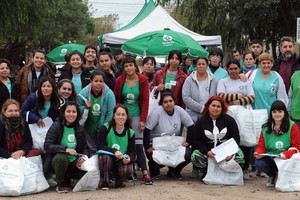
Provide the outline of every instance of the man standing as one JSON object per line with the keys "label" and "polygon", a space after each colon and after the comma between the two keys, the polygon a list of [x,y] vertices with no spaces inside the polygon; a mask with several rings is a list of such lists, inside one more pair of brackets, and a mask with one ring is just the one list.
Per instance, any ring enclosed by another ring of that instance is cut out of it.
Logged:
{"label": "man standing", "polygon": [[258,67],[258,59],[259,55],[263,53],[263,43],[259,40],[255,39],[250,42],[249,50],[253,52],[254,52],[256,60],[256,64]]}
{"label": "man standing", "polygon": [[294,49],[295,43],[294,39],[291,37],[287,37],[285,36],[280,39],[280,55],[278,59],[275,62],[273,66],[272,70],[277,71],[283,79],[286,89],[287,93],[288,92],[291,84],[291,77],[295,71],[300,70],[300,66],[299,61]]}
{"label": "man standing", "polygon": [[241,70],[244,64],[243,61],[243,55],[241,51],[236,49],[235,48],[232,52],[232,58],[239,61],[240,65]]}

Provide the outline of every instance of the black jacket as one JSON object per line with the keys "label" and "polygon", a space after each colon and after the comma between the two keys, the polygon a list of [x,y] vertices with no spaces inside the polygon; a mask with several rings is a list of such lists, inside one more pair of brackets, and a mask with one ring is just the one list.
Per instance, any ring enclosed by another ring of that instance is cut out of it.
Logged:
{"label": "black jacket", "polygon": [[[80,76],[81,78],[82,88],[83,88],[89,84],[90,82],[91,72],[90,74],[90,69],[84,69],[82,66],[82,71]],[[72,70],[70,69],[68,70],[63,70],[62,69],[61,74],[58,81],[62,80],[63,79],[67,79],[72,80],[73,76]]]}
{"label": "black jacket", "polygon": [[10,78],[11,84],[11,94],[8,90],[4,83],[0,81],[0,111],[1,111],[3,103],[8,99],[12,99],[19,100],[19,96],[17,91],[17,87],[14,80]]}
{"label": "black jacket", "polygon": [[[52,125],[49,129],[47,133],[44,145],[44,148],[46,152],[45,156],[44,167],[44,173],[48,173],[51,168],[51,165],[53,156],[57,153],[62,153],[66,152],[67,147],[60,144],[62,139],[63,134],[63,130],[64,124],[63,120],[60,116]],[[83,154],[88,155],[88,147],[86,141],[84,128],[77,123],[74,127],[76,140],[77,140],[76,152]]]}
{"label": "black jacket", "polygon": [[[10,158],[12,152],[9,152],[7,149],[7,145],[6,141],[5,132],[6,131],[4,125],[2,121],[0,119],[0,157],[6,158]],[[25,152],[25,156],[32,148],[32,144],[33,145],[32,139],[29,128],[27,123],[25,121],[25,129],[24,134],[22,138],[22,143],[20,147],[20,149],[24,151]]]}

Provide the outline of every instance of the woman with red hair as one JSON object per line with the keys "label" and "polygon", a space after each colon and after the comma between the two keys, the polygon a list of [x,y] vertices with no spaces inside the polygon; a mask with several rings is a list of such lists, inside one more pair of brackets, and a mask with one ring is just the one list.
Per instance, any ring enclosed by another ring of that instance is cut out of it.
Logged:
{"label": "woman with red hair", "polygon": [[[192,161],[194,166],[197,167],[205,176],[207,169],[207,163],[208,157],[215,158],[215,154],[211,150],[211,149],[232,138],[239,144],[240,140],[239,132],[237,124],[235,120],[230,116],[226,114],[228,107],[223,98],[216,96],[211,96],[205,105],[204,111],[204,115],[198,119],[194,128],[193,135],[193,148],[195,149],[192,155]],[[239,164],[243,164],[243,159],[240,159],[240,156],[236,156],[235,159]],[[232,159],[232,156],[227,156],[226,160]],[[236,159],[239,158],[239,160]]]}

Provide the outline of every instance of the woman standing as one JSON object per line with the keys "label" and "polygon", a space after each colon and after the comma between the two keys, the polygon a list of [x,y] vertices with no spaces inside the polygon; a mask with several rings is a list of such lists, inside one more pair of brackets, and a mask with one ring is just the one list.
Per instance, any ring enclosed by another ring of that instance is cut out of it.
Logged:
{"label": "woman standing", "polygon": [[62,72],[59,78],[59,81],[63,79],[67,79],[72,80],[75,86],[75,90],[78,94],[81,90],[83,88],[89,84],[90,82],[90,78],[91,74],[90,73],[90,69],[84,69],[83,64],[83,60],[84,58],[82,54],[78,51],[73,51],[69,56],[70,61],[69,62],[71,68],[63,71]]}
{"label": "woman standing", "polygon": [[[240,66],[240,62],[237,60],[229,60],[226,67],[229,77],[220,80],[218,84],[217,91],[218,96],[222,97],[226,102],[227,104],[232,105],[239,105],[243,106],[250,105],[255,101],[254,92],[250,81],[244,82],[239,79]],[[251,157],[252,157],[251,153],[252,147],[240,146],[240,147],[244,154],[245,163],[242,168],[243,168],[243,172],[244,174],[243,178],[246,179],[250,179],[250,174],[249,176],[248,170],[250,162]]]}
{"label": "woman standing", "polygon": [[175,167],[169,167],[169,170],[167,174],[168,177],[176,179],[182,179],[181,175],[181,171],[190,161],[192,151],[189,147],[191,143],[191,133],[194,126],[193,121],[186,111],[182,108],[175,105],[175,96],[170,90],[162,91],[160,102],[159,100],[159,107],[155,109],[155,112],[151,112],[147,120],[146,127],[144,133],[144,145],[147,157],[149,161],[149,170],[152,177],[156,177],[160,175],[160,168],[165,167],[162,165],[160,165],[154,161],[152,156],[155,149],[152,146],[152,142],[154,137],[160,137],[162,133],[169,133],[177,135],[175,136],[182,136],[181,125],[187,127],[187,132],[186,141],[182,144],[186,149],[184,158],[186,160]]}
{"label": "woman standing", "polygon": [[[225,102],[222,97],[216,96],[211,96],[205,105],[204,112],[203,116],[197,120],[194,130],[193,135],[193,143],[195,151],[193,152],[192,157],[197,159],[192,159],[193,164],[199,168],[205,176],[207,169],[208,157],[212,158],[216,156],[211,150],[211,149],[232,138],[234,139],[237,144],[239,144],[240,140],[239,132],[238,127],[234,119],[230,116],[226,114],[228,108]],[[244,164],[241,158],[242,153],[240,154],[236,154],[235,159],[239,164]],[[232,159],[232,156],[229,156],[225,159],[229,160]]]}
{"label": "woman standing", "polygon": [[57,119],[50,128],[47,133],[44,148],[46,152],[44,166],[44,173],[49,172],[52,168],[54,171],[56,176],[56,180],[58,183],[56,191],[60,193],[65,193],[71,191],[71,179],[79,179],[86,173],[78,168],[85,160],[78,154],[83,154],[88,155],[88,149],[85,138],[85,133],[83,127],[79,125],[80,114],[78,106],[75,102],[67,102],[61,109],[62,116]]}
{"label": "woman standing", "polygon": [[248,51],[244,54],[243,59],[244,66],[243,64],[242,68],[242,73],[245,74],[252,70],[253,70],[257,69],[257,65],[255,63],[255,55],[252,51]]}
{"label": "woman standing", "polygon": [[186,106],[186,110],[195,123],[199,117],[201,117],[202,113],[204,109],[204,105],[211,96],[215,96],[217,87],[218,81],[213,75],[213,74],[207,71],[208,65],[208,59],[204,57],[199,57],[195,59],[196,67],[196,71],[193,72],[188,76],[183,85],[182,92],[183,101]]}
{"label": "woman standing", "polygon": [[176,99],[175,100],[176,105],[180,105],[179,106],[184,108],[184,104],[182,98],[182,87],[185,80],[187,76],[179,67],[181,62],[182,62],[182,55],[180,51],[178,50],[171,50],[168,56],[168,64],[163,68],[155,73],[152,84],[151,85],[151,89],[152,91],[153,87],[157,86],[157,91],[161,92],[162,91],[166,89],[170,89],[173,92]]}
{"label": "woman standing", "polygon": [[32,144],[32,139],[28,125],[25,121],[20,114],[20,107],[18,101],[11,99],[9,99],[4,102],[1,112],[0,119],[0,157],[5,158],[10,158],[18,159],[22,156],[29,156],[29,152],[32,148],[33,142]]}
{"label": "woman standing", "polygon": [[116,75],[116,71],[113,65],[113,59],[112,55],[108,52],[102,52],[99,54],[99,58],[98,60],[100,67],[100,69],[104,72],[105,76],[105,82],[108,87],[113,91],[114,91],[114,87],[116,78],[115,73]]}
{"label": "woman standing", "polygon": [[288,98],[284,84],[283,80],[277,72],[271,71],[273,64],[273,59],[272,55],[267,53],[262,53],[258,59],[260,68],[253,71],[250,71],[246,74],[250,81],[251,81],[255,96],[255,100],[252,105],[254,109],[266,109],[270,111],[271,104],[276,100],[281,100],[288,106]]}
{"label": "woman standing", "polygon": [[11,72],[11,65],[9,60],[4,59],[0,59],[0,110],[1,110],[3,103],[8,99],[13,99],[18,100],[17,86],[16,86],[14,81],[13,79],[9,77]]}
{"label": "woman standing", "polygon": [[147,171],[146,160],[144,153],[143,142],[143,133],[145,126],[146,120],[148,115],[149,99],[149,89],[148,78],[140,73],[136,73],[136,65],[134,57],[125,57],[122,61],[122,65],[124,72],[122,75],[117,78],[114,91],[116,98],[116,102],[123,104],[127,107],[129,112],[129,116],[132,122],[131,126],[135,132],[135,141],[136,145],[137,161],[143,172],[143,180],[147,185],[153,183]]}
{"label": "woman standing", "polygon": [[113,114],[113,109],[116,104],[114,94],[104,82],[105,80],[105,76],[101,70],[95,70],[91,75],[91,83],[81,90],[78,96],[77,101],[81,112],[83,114],[84,108],[89,109],[87,120],[85,122],[84,126],[86,133],[86,138],[89,148],[92,152],[90,153],[95,153],[97,150],[96,143],[95,138],[96,140],[96,132],[103,124],[107,122],[112,118]]}
{"label": "woman standing", "polygon": [[267,123],[262,126],[262,130],[259,139],[256,151],[254,152],[254,156],[256,160],[255,164],[258,170],[266,173],[270,177],[266,185],[266,186],[271,187],[275,187],[275,178],[278,172],[278,170],[273,157],[261,155],[265,153],[279,155],[281,159],[289,159],[293,154],[298,152],[295,149],[289,150],[289,148],[293,147],[300,151],[300,136],[299,131],[297,126],[294,122],[289,119],[289,115],[286,106],[281,100],[277,100],[272,103],[269,116]]}
{"label": "woman standing", "polygon": [[154,57],[145,57],[143,60],[142,65],[143,63],[143,69],[142,74],[148,77],[149,86],[151,85],[154,77],[155,71],[156,62]]}
{"label": "woman standing", "polygon": [[45,77],[41,79],[39,87],[37,92],[30,94],[30,95],[23,104],[21,108],[21,113],[23,117],[27,120],[29,124],[36,123],[40,127],[44,127],[45,125],[43,121],[44,118],[49,117],[51,118],[54,123],[55,119],[59,116],[59,100],[57,95],[57,91],[55,82],[52,78],[48,77]]}
{"label": "woman standing", "polygon": [[128,110],[123,104],[119,104],[115,106],[113,113],[113,118],[109,122],[102,125],[97,134],[97,149],[106,151],[111,153],[111,155],[103,154],[99,155],[99,166],[102,182],[101,186],[100,186],[102,190],[109,190],[109,181],[111,170],[115,176],[115,188],[124,187],[123,183],[126,178],[132,173],[132,164],[135,158],[135,141],[134,132],[131,128],[130,121],[128,114]]}

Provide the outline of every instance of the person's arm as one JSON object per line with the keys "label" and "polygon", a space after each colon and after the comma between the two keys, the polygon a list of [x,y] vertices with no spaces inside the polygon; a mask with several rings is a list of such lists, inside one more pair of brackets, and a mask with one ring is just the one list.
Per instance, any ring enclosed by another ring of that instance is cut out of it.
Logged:
{"label": "person's arm", "polygon": [[26,155],[32,148],[33,144],[32,140],[32,136],[31,136],[29,127],[27,123],[25,121],[25,127],[23,139],[21,147],[21,150],[23,150],[25,154]]}
{"label": "person's arm", "polygon": [[193,99],[191,94],[193,90],[192,91],[192,87],[191,78],[187,78],[183,85],[182,90],[182,97],[183,101],[188,108],[197,113],[201,113],[203,111],[205,102],[201,101],[197,101]]}
{"label": "person's arm", "polygon": [[6,158],[10,158],[11,157],[11,153],[8,151],[6,147],[7,145],[6,146],[5,130],[4,124],[0,121],[0,157]]}
{"label": "person's arm", "polygon": [[116,102],[115,97],[113,92],[109,89],[107,92],[107,100],[106,98],[107,106],[107,113],[102,113],[106,115],[105,116],[104,123],[110,121],[112,119],[113,115],[113,110],[116,105]]}
{"label": "person's arm", "polygon": [[66,152],[66,146],[60,145],[60,142],[58,136],[60,134],[64,134],[60,132],[64,130],[59,127],[61,126],[60,123],[62,122],[58,121],[55,121],[51,126],[48,131],[46,135],[45,143],[44,144],[44,148],[47,153],[57,153]]}
{"label": "person's arm", "polygon": [[192,145],[193,139],[193,134],[194,124],[188,127],[187,128],[186,142],[190,145]]}
{"label": "person's arm", "polygon": [[28,113],[28,122],[29,124],[36,123],[41,119],[38,113],[33,112],[32,109],[36,106],[37,102],[36,100],[37,98],[35,92],[28,96],[28,97],[22,105],[21,110],[21,114],[26,121],[27,121],[27,111]]}
{"label": "person's arm", "polygon": [[[298,127],[295,122],[292,126],[291,131],[291,135],[290,133],[291,139],[291,149],[284,151],[282,153],[286,159],[287,159],[291,158],[293,154],[297,153],[297,150],[300,151],[300,136]],[[295,148],[297,149],[292,149]]]}
{"label": "person's arm", "polygon": [[[136,153],[135,146],[135,135],[133,134],[130,138],[129,136],[128,147],[126,154],[130,157],[130,161],[131,163],[134,162],[135,158],[135,151]],[[126,131],[128,132],[127,129]]]}
{"label": "person's arm", "polygon": [[[108,147],[107,145],[106,138],[109,133],[109,130],[105,127],[107,126],[102,125],[98,130],[96,134],[96,142],[97,150],[103,150],[111,152],[111,153],[115,153],[117,150],[114,148]],[[114,127],[111,127],[111,131],[113,128]]]}
{"label": "person's arm", "polygon": [[256,149],[254,153],[254,158],[257,159],[261,159],[263,157],[265,156],[263,156],[258,154],[265,153],[267,152],[267,148],[266,150],[264,139],[263,134],[261,131],[259,138]]}

